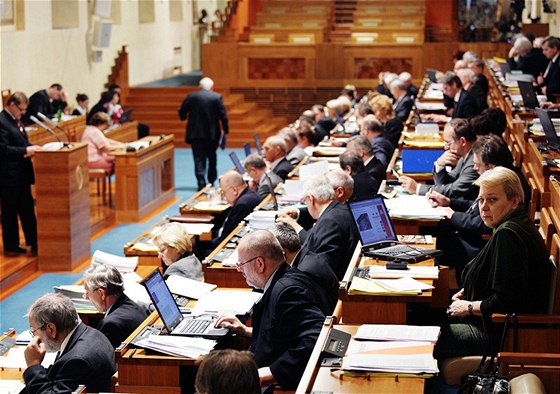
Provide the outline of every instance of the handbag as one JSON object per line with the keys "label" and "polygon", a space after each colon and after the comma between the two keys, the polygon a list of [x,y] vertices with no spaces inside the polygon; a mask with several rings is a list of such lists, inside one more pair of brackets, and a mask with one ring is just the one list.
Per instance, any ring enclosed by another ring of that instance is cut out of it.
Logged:
{"label": "handbag", "polygon": [[[463,380],[462,384],[458,392],[460,394],[508,394],[509,386],[509,377],[498,374],[500,364],[497,361],[497,355],[503,348],[507,333],[508,323],[511,317],[514,324],[514,337],[513,341],[514,351],[517,347],[517,317],[515,313],[510,315],[506,315],[500,343],[499,347],[495,353],[490,352],[485,352],[477,369],[474,374],[467,375]],[[487,369],[491,373],[484,373],[487,358],[489,361],[489,366]],[[486,353],[492,353],[490,356]]]}

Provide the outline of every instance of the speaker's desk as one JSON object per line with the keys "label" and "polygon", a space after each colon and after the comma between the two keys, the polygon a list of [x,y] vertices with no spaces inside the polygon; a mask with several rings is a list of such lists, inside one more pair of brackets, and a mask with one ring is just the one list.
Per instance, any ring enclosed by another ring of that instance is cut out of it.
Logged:
{"label": "speaker's desk", "polygon": [[115,167],[116,185],[115,207],[117,222],[136,222],[141,220],[163,204],[172,200],[175,196],[174,171],[174,152],[173,135],[159,137],[153,136],[144,137],[140,141],[149,142],[150,145],[134,152],[125,152],[115,153],[116,159]]}

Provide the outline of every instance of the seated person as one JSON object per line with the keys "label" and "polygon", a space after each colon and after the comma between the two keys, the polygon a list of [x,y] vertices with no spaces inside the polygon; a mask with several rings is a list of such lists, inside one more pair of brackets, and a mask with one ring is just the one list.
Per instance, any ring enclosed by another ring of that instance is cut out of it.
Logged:
{"label": "seated person", "polygon": [[317,145],[327,137],[330,135],[331,131],[337,127],[336,119],[333,119],[327,116],[328,112],[327,108],[320,104],[316,104],[311,107],[311,111],[313,115],[313,133],[314,139],[310,142],[314,145]]}
{"label": "seated person", "polygon": [[385,168],[385,172],[396,148],[389,140],[383,136],[383,127],[380,121],[373,115],[369,115],[363,120],[360,133],[370,141],[372,146],[374,156]]}
{"label": "seated person", "polygon": [[470,62],[469,61],[469,66],[474,73],[475,77],[474,80],[474,84],[478,85],[482,90],[487,97],[489,90],[489,83],[487,78],[484,73],[485,64],[483,60],[476,59]]}
{"label": "seated person", "polygon": [[309,124],[304,122],[300,122],[296,131],[296,137],[298,142],[298,146],[303,149],[307,156],[311,156],[313,154],[314,146],[315,146],[313,142],[315,138],[315,133],[312,126]]}
{"label": "seated person", "polygon": [[529,39],[525,36],[521,36],[516,39],[508,55],[508,64],[511,70],[518,70],[525,74],[529,74],[533,76],[534,80],[536,81],[538,77],[544,73],[547,67],[548,62],[541,49],[535,48]]}
{"label": "seated person", "polygon": [[463,69],[458,71],[457,75],[460,79],[463,85],[463,87],[471,96],[475,101],[477,105],[476,115],[480,114],[484,110],[488,108],[487,96],[484,92],[478,85],[474,84],[474,72],[470,69]]}
{"label": "seated person", "polygon": [[72,115],[78,116],[87,114],[89,106],[89,99],[87,95],[83,94],[77,94],[76,99],[77,105],[73,112],[72,111]]}
{"label": "seated person", "polygon": [[105,137],[104,130],[108,129],[110,125],[110,119],[108,115],[102,112],[99,112],[92,117],[89,124],[85,129],[82,135],[81,142],[87,143],[88,147],[88,168],[101,168],[108,174],[114,174],[114,169],[115,157],[107,154],[112,150],[124,148],[125,144]]}
{"label": "seated person", "polygon": [[[108,86],[108,91],[113,94],[113,98],[116,92],[118,95],[118,102],[111,101],[110,107],[114,107],[118,112],[118,117],[117,121],[119,121],[124,111],[120,103],[121,89],[120,85],[114,83]],[[144,137],[149,136],[150,127],[146,124],[137,121],[137,138],[140,139]],[[108,113],[111,114],[111,110],[109,109]]]}
{"label": "seated person", "polygon": [[308,156],[303,147],[299,145],[295,129],[289,127],[285,127],[278,132],[278,135],[283,138],[287,148],[287,153],[286,158],[291,164],[295,166],[303,159]]}
{"label": "seated person", "polygon": [[261,200],[261,197],[254,191],[250,189],[243,179],[242,175],[233,170],[228,172],[221,177],[219,181],[222,197],[232,206],[224,222],[215,235],[212,241],[212,248],[216,248],[239,224],[245,217],[251,213]]}
{"label": "seated person", "polygon": [[280,177],[283,181],[287,179],[289,173],[293,170],[294,166],[286,159],[287,149],[286,145],[282,137],[276,136],[272,136],[267,138],[263,146],[263,153],[264,157],[269,164],[270,169]]}
{"label": "seated person", "polygon": [[[46,116],[48,119],[53,118],[56,114],[60,107],[56,105],[57,101],[61,106],[64,95],[64,90],[61,84],[54,83],[47,89],[39,90],[29,97],[27,111],[22,115],[21,122],[26,125],[33,123],[30,119],[31,116],[38,117],[39,112]],[[66,105],[63,105],[62,109],[64,109]]]}
{"label": "seated person", "polygon": [[[51,393],[69,393],[75,391],[79,385],[85,385],[88,392],[107,392],[111,390],[111,379],[117,369],[114,360],[114,348],[106,337],[101,332],[82,323],[72,302],[68,297],[60,294],[45,294],[34,302],[28,310],[28,315],[30,330],[32,337],[24,352],[27,368],[22,375],[28,394]],[[45,369],[41,364],[47,352],[59,352],[59,355],[50,367]]]}
{"label": "seated person", "polygon": [[451,73],[447,73],[442,79],[444,96],[447,96],[453,100],[452,109],[450,117],[445,115],[435,114],[427,114],[420,116],[424,120],[442,122],[449,122],[450,119],[455,119],[459,118],[470,119],[477,114],[478,107],[474,98],[465,90],[459,77],[455,74]]}
{"label": "seated person", "polygon": [[264,290],[263,298],[253,307],[252,328],[242,324],[235,316],[224,316],[217,320],[216,326],[231,329],[237,334],[252,338],[250,350],[253,354],[258,367],[261,386],[278,383],[283,390],[295,390],[302,376],[315,344],[325,318],[318,306],[317,286],[307,275],[296,268],[292,268],[286,263],[282,248],[272,233],[266,230],[257,230],[244,236],[239,243],[237,269],[245,278],[249,286]]}
{"label": "seated person", "polygon": [[406,84],[398,78],[391,82],[390,86],[390,90],[392,95],[394,99],[394,104],[393,104],[396,117],[403,122],[407,121],[410,113],[414,105],[412,98],[408,95],[407,88]]}
{"label": "seated person", "polygon": [[[433,206],[447,207],[447,220],[439,222],[437,236],[437,248],[443,251],[443,255],[437,258],[439,264],[455,268],[455,274],[457,278],[457,283],[461,283],[461,273],[466,264],[477,255],[487,242],[482,235],[491,235],[492,230],[485,225],[481,218],[477,200],[472,200],[460,198],[450,198],[434,191],[426,195]],[[518,176],[522,185],[525,197],[525,208],[529,206],[531,194],[530,188],[519,168],[513,166],[513,157],[507,145],[499,136],[489,135],[479,139],[473,146],[473,168],[481,175],[486,171],[498,166],[504,167],[513,170]]]}
{"label": "seated person", "polygon": [[398,77],[403,83],[404,81],[407,91],[407,95],[414,99],[418,96],[419,88],[413,85],[412,76],[409,72],[401,72]]}
{"label": "seated person", "polygon": [[389,97],[383,95],[379,95],[372,98],[369,103],[376,117],[383,125],[383,136],[389,140],[395,149],[397,147],[404,127],[403,122],[395,116],[394,109]]}
{"label": "seated person", "polygon": [[378,85],[375,91],[381,95],[385,95],[391,99],[394,99],[390,90],[390,85],[392,81],[398,79],[398,75],[394,73],[390,72],[380,72],[378,76]]}
{"label": "seated person", "polygon": [[[116,105],[119,101],[119,94],[107,91],[102,93],[100,99],[92,108],[89,112],[86,119],[86,124],[90,125],[91,120],[94,115],[101,112],[108,114],[109,109],[112,105]],[[111,125],[111,119],[109,116],[110,122]]]}
{"label": "seated person", "polygon": [[251,189],[257,192],[261,199],[274,192],[274,190],[278,184],[282,183],[282,179],[272,171],[267,170],[265,160],[257,153],[253,153],[246,158],[243,164],[245,170],[252,180],[250,186]]}
{"label": "seated person", "polygon": [[483,111],[483,112],[471,119],[470,123],[477,137],[477,139],[487,135],[495,135],[503,139],[503,134],[506,128],[507,124],[505,113],[499,108],[495,107],[491,107]]}
{"label": "seated person", "polygon": [[[466,199],[475,199],[478,192],[477,187],[473,185],[473,181],[478,178],[478,174],[474,169],[472,147],[476,141],[476,137],[468,121],[464,119],[454,119],[445,125],[443,135],[445,152],[439,157],[435,163],[433,173],[434,181],[435,185],[433,187],[423,184],[419,184],[413,179],[407,176],[400,176],[398,180],[402,185],[404,190],[414,194],[425,195],[430,189],[451,198],[457,198],[462,197]],[[452,171],[447,171],[447,166],[453,167]]]}
{"label": "seated person", "polygon": [[119,271],[115,267],[102,264],[98,264],[89,266],[84,275],[85,298],[89,300],[99,312],[106,314],[97,327],[107,338],[116,349],[148,316],[148,309],[140,306],[130,299],[124,293],[124,286],[123,279]]}
{"label": "seated person", "polygon": [[257,366],[250,352],[230,349],[223,349],[219,350],[214,350],[204,357],[197,371],[195,382],[196,394],[228,394],[232,393],[255,394],[260,394],[261,392],[258,370]]}
{"label": "seated person", "polygon": [[459,320],[443,328],[434,350],[434,357],[439,360],[454,357],[485,354],[489,349],[495,330],[502,330],[491,322],[492,313],[546,313],[549,296],[550,268],[549,255],[542,237],[527,215],[523,202],[523,190],[518,176],[511,170],[499,166],[485,172],[475,183],[480,187],[479,198],[479,207],[482,219],[486,226],[494,229],[491,239],[476,257],[468,263],[463,272],[462,278],[464,287],[453,296],[447,312],[449,318]]}
{"label": "seated person", "polygon": [[384,160],[386,159],[386,154],[381,158],[385,161],[381,161],[374,155],[374,149],[369,139],[361,134],[350,138],[347,145],[347,150],[356,153],[360,156],[364,164],[365,171],[380,184],[386,177],[386,170],[389,162]]}
{"label": "seated person", "polygon": [[339,162],[341,169],[351,176],[354,182],[352,195],[349,199],[349,201],[357,201],[372,198],[377,194],[379,188],[379,184],[376,179],[372,178],[366,171],[362,160],[358,154],[350,151],[347,151],[339,156]]}
{"label": "seated person", "polygon": [[193,248],[191,240],[191,236],[186,230],[184,226],[179,223],[171,222],[163,225],[155,235],[153,239],[154,244],[159,248],[159,256],[166,267],[164,274],[164,279],[172,274],[199,281],[204,281],[204,277],[201,263],[193,253]]}

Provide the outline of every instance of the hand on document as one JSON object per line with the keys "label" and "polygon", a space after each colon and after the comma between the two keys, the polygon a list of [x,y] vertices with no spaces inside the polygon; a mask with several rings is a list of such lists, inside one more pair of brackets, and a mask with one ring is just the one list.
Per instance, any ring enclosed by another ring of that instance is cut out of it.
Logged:
{"label": "hand on document", "polygon": [[449,197],[445,196],[442,194],[436,191],[429,191],[426,195],[432,207],[447,207],[450,205],[450,201]]}

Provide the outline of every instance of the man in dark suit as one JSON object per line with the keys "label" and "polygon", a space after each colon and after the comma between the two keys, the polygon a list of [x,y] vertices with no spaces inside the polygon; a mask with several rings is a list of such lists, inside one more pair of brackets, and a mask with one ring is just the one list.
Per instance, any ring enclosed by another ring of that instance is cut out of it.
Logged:
{"label": "man in dark suit", "polygon": [[212,241],[212,248],[217,247],[223,239],[231,233],[247,215],[251,213],[261,200],[261,197],[254,191],[250,189],[243,179],[242,175],[237,172],[232,170],[223,175],[220,179],[220,186],[223,198],[232,206],[222,226],[217,231]]}
{"label": "man in dark suit", "polygon": [[225,136],[229,131],[229,125],[225,107],[223,103],[222,96],[212,91],[213,81],[209,78],[202,78],[200,82],[201,90],[188,95],[179,108],[179,116],[182,121],[188,119],[186,131],[186,143],[191,144],[194,159],[195,171],[199,191],[206,186],[206,169],[208,161],[208,183],[213,184],[217,178],[217,164],[216,149]]}
{"label": "man in dark suit", "polygon": [[105,313],[105,317],[99,324],[98,329],[108,338],[112,345],[116,348],[144,321],[148,314],[146,308],[141,307],[124,294],[124,285],[122,276],[117,269],[112,266],[101,264],[89,266],[84,275],[84,285],[86,298],[94,305],[99,312]]}
{"label": "man in dark suit", "polygon": [[274,192],[274,190],[278,184],[282,183],[282,179],[275,173],[273,171],[267,170],[265,160],[257,153],[253,153],[247,157],[243,164],[246,172],[253,179],[249,187],[256,192],[262,199]]}
{"label": "man in dark suit", "polygon": [[347,145],[348,151],[355,152],[361,157],[364,164],[364,170],[380,184],[386,177],[386,172],[388,164],[391,158],[391,153],[389,151],[389,144],[391,152],[394,150],[394,149],[391,143],[383,144],[384,149],[378,149],[378,154],[379,158],[375,155],[373,146],[368,138],[363,135],[360,135],[351,137]]}
{"label": "man in dark suit", "polygon": [[406,122],[413,107],[414,103],[412,99],[408,94],[407,87],[405,83],[399,79],[395,79],[395,80],[391,82],[390,87],[391,92],[394,99],[394,108],[395,116],[403,122]]}
{"label": "man in dark suit", "polygon": [[458,70],[457,75],[460,79],[463,85],[463,89],[474,99],[477,105],[476,114],[477,115],[483,111],[488,108],[487,96],[481,88],[473,82],[475,77],[474,72],[468,68]]}
{"label": "man in dark suit", "polygon": [[[29,116],[33,116],[37,117],[38,112],[40,112],[51,119],[57,112],[59,108],[52,104],[57,101],[61,106],[65,106],[63,99],[65,99],[64,91],[62,85],[56,83],[53,84],[47,89],[40,90],[34,93],[29,99],[29,103],[28,110],[21,120],[25,124],[33,124]],[[64,110],[64,107],[59,109]]]}
{"label": "man in dark suit", "polygon": [[443,79],[443,90],[444,96],[451,98],[453,101],[453,105],[450,117],[438,114],[432,114],[422,115],[422,120],[430,120],[440,122],[447,122],[451,119],[461,118],[469,120],[477,114],[478,107],[475,100],[467,91],[463,89],[462,83],[460,79],[456,74],[450,73],[446,73]]}
{"label": "man in dark suit", "polygon": [[[28,312],[29,324],[33,338],[24,352],[27,367],[23,375],[28,394],[51,393],[69,393],[77,389],[78,385],[85,385],[88,392],[107,392],[111,390],[111,379],[116,370],[114,359],[114,350],[107,338],[99,331],[83,324],[80,320],[72,301],[67,297],[60,294],[46,294],[34,302]],[[59,353],[53,364],[47,369],[41,365],[46,351]]]}
{"label": "man in dark suit", "polygon": [[545,72],[548,62],[541,49],[533,47],[533,43],[526,37],[522,36],[517,38],[509,52],[508,57],[508,64],[511,70],[518,70],[525,74],[530,74],[536,79]]}
{"label": "man in dark suit", "polygon": [[560,54],[560,39],[556,37],[548,37],[542,44],[543,53],[549,62],[543,75],[541,75],[537,78],[537,82],[541,87],[542,93],[546,95],[548,100],[554,103],[556,100],[554,95],[560,93],[560,62],[559,58]]}
{"label": "man in dark suit", "polygon": [[20,121],[28,106],[28,100],[24,93],[16,92],[10,96],[4,109],[0,114],[0,174],[1,186],[0,195],[2,234],[5,255],[15,255],[25,253],[25,249],[19,246],[19,234],[18,217],[21,222],[27,246],[31,246],[32,252],[36,253],[37,243],[37,224],[35,214],[33,198],[31,192],[31,186],[34,182],[34,172],[31,158],[40,147],[29,143],[27,135],[23,126]]}
{"label": "man in dark suit", "polygon": [[269,164],[270,169],[284,181],[287,179],[289,173],[293,170],[294,166],[286,159],[287,151],[286,145],[282,137],[276,135],[274,136],[268,137],[263,146],[263,154],[266,160]]}
{"label": "man in dark suit", "polygon": [[318,286],[308,275],[296,268],[292,268],[286,263],[281,245],[270,231],[259,230],[248,234],[239,242],[237,269],[243,274],[249,286],[264,290],[263,298],[253,307],[252,327],[247,327],[234,316],[221,317],[215,325],[230,328],[238,334],[251,337],[251,350],[258,365],[261,386],[278,383],[284,390],[295,390],[302,376],[322,326],[325,316],[319,307]]}
{"label": "man in dark suit", "polygon": [[379,187],[379,183],[366,172],[361,157],[355,152],[347,151],[339,156],[339,163],[341,168],[353,178],[354,182],[353,193],[349,200],[350,201],[358,201],[371,198],[377,194]]}
{"label": "man in dark suit", "polygon": [[475,75],[474,84],[480,87],[486,96],[488,95],[489,87],[489,83],[487,78],[484,73],[485,64],[483,60],[477,59],[469,62],[469,66],[473,71]]}

